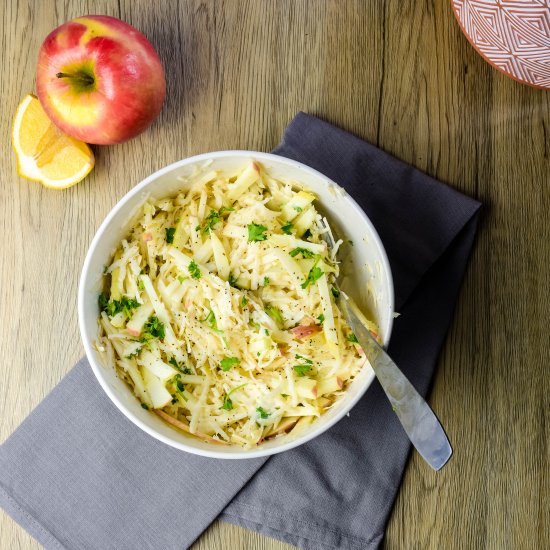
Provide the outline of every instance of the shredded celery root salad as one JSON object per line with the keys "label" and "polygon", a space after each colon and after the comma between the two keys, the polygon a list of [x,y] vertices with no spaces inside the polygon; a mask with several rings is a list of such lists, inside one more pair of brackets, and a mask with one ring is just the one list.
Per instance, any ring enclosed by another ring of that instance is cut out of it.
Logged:
{"label": "shredded celery root salad", "polygon": [[[271,438],[296,436],[337,402],[366,362],[364,354],[333,300],[339,291],[332,285],[340,269],[335,255],[343,241],[334,241],[329,225],[314,207],[315,196],[295,182],[278,181],[255,161],[231,176],[204,167],[181,183],[186,190],[172,198],[144,202],[135,223],[114,254],[112,264],[105,269],[104,291],[100,295],[100,335],[96,345],[104,360],[130,386],[144,409],[150,410],[176,428],[213,443],[234,445],[250,449]],[[329,235],[335,245],[329,249],[323,236]],[[369,328],[377,333],[374,323]]]}

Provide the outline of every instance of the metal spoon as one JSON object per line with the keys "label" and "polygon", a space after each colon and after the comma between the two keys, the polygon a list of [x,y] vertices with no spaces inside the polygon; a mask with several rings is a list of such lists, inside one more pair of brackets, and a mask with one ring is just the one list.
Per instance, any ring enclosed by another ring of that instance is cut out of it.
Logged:
{"label": "metal spoon", "polygon": [[427,403],[418,393],[410,382],[371,334],[364,322],[364,317],[357,306],[343,291],[339,291],[336,302],[342,314],[355,334],[359,344],[363,349],[380,383],[411,442],[420,454],[431,467],[437,471],[443,467],[452,455],[452,449],[444,431],[434,412]]}
{"label": "metal spoon", "polygon": [[[401,423],[408,437],[419,453],[432,468],[437,471],[443,467],[452,455],[452,449],[444,430],[432,409],[418,393],[414,387],[385,351],[374,338],[367,327],[365,317],[353,300],[337,287],[337,283],[332,283],[336,290],[336,304],[357,338],[359,344],[363,349],[382,387]],[[335,245],[331,232],[324,232],[321,236],[331,250]]]}

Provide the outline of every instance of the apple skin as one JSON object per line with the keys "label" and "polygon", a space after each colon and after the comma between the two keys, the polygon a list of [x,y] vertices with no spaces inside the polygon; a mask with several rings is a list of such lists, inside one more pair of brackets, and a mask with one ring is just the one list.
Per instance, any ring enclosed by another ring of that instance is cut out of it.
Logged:
{"label": "apple skin", "polygon": [[38,98],[52,122],[67,134],[84,142],[95,144],[113,144],[127,141],[145,130],[159,114],[166,94],[166,86],[163,68],[157,53],[145,36],[127,23],[110,16],[91,15],[76,18],[60,26],[47,36],[40,49],[36,77]]}

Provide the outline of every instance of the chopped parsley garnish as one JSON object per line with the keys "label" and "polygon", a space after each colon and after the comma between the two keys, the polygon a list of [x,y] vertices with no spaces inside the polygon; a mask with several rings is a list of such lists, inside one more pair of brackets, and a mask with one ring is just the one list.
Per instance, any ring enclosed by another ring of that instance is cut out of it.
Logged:
{"label": "chopped parsley garnish", "polygon": [[210,328],[215,332],[220,334],[224,331],[219,330],[217,324],[217,320],[213,310],[209,310],[209,312],[207,316],[203,321],[207,323]]}
{"label": "chopped parsley garnish", "polygon": [[347,335],[347,340],[350,342],[355,343],[359,343],[357,338],[355,334],[352,332]]}
{"label": "chopped parsley garnish", "polygon": [[307,229],[304,233],[302,237],[304,239],[309,239],[312,235],[312,233],[310,229]]}
{"label": "chopped parsley garnish", "polygon": [[173,385],[174,385],[179,393],[182,393],[185,389],[183,382],[181,380],[181,375],[177,373],[172,380]]}
{"label": "chopped parsley garnish", "polygon": [[174,236],[176,231],[176,228],[175,227],[171,227],[169,228],[165,228],[166,237],[166,241],[168,244],[172,244],[174,240]]}
{"label": "chopped parsley garnish", "polygon": [[237,288],[237,277],[235,277],[231,272],[228,277],[228,281],[230,285],[231,286]]}
{"label": "chopped parsley garnish", "polygon": [[226,372],[230,370],[233,366],[238,364],[240,363],[240,359],[236,357],[225,357],[225,358],[221,360],[220,364],[222,371]]}
{"label": "chopped parsley garnish", "polygon": [[258,407],[256,410],[256,411],[259,415],[261,419],[266,419],[271,415],[262,407]]}
{"label": "chopped parsley garnish", "polygon": [[[186,401],[188,400],[186,396],[184,395],[185,387],[182,381],[181,380],[181,376],[180,374],[176,374],[172,380],[171,381],[171,382],[176,389],[176,393],[178,394]],[[174,404],[177,400],[175,394],[172,394],[173,399],[172,403]]]}
{"label": "chopped parsley garnish", "polygon": [[263,286],[265,286],[269,285],[270,281],[270,278],[266,276],[264,276],[263,282]]}
{"label": "chopped parsley garnish", "polygon": [[292,223],[290,222],[287,223],[281,227],[281,231],[282,230],[284,234],[291,235],[294,227]]}
{"label": "chopped parsley garnish", "polygon": [[305,248],[298,247],[290,251],[289,254],[293,257],[297,256],[298,254],[302,254],[303,259],[304,258],[312,258],[316,255],[310,250]]}
{"label": "chopped parsley garnish", "polygon": [[232,410],[233,408],[233,403],[231,399],[230,400],[230,395],[247,385],[247,383],[245,383],[233,389],[228,393],[225,396],[223,404],[220,409],[227,410]]}
{"label": "chopped parsley garnish", "polygon": [[122,311],[127,318],[131,318],[134,309],[140,308],[141,304],[137,300],[123,295],[120,300],[115,300],[109,301],[106,294],[103,293],[99,295],[98,303],[101,310],[106,312],[111,318]]}
{"label": "chopped parsley garnish", "polygon": [[100,293],[98,299],[98,304],[101,311],[105,311],[109,302],[109,297],[104,293]]}
{"label": "chopped parsley garnish", "polygon": [[311,368],[311,364],[300,364],[292,366],[294,367],[292,368],[296,371],[297,375],[301,377],[308,373]]}
{"label": "chopped parsley garnish", "polygon": [[192,374],[192,372],[189,368],[185,367],[183,367],[183,363],[179,364],[175,357],[171,357],[168,362],[183,374]]}
{"label": "chopped parsley garnish", "polygon": [[177,280],[181,283],[183,283],[183,282],[185,279],[186,278],[182,276],[178,276]]}
{"label": "chopped parsley garnish", "polygon": [[199,231],[200,229],[200,225],[198,225],[195,227],[195,231]]}
{"label": "chopped parsley garnish", "polygon": [[205,218],[205,222],[202,229],[204,233],[211,231],[220,220],[220,213],[216,211],[212,210],[211,210],[207,217]]}
{"label": "chopped parsley garnish", "polygon": [[267,231],[267,227],[256,223],[252,223],[247,225],[248,231],[248,242],[257,241],[263,241],[267,239],[267,235],[264,233]]}
{"label": "chopped parsley garnish", "polygon": [[130,298],[123,296],[119,303],[122,310],[127,317],[131,317],[132,312],[130,311],[140,307],[141,304],[135,299]]}
{"label": "chopped parsley garnish", "polygon": [[324,314],[320,314],[317,318],[317,319],[319,323],[319,324],[323,324],[323,323],[325,319],[325,318]]}
{"label": "chopped parsley garnish", "polygon": [[244,293],[241,299],[241,306],[244,307],[248,304],[248,299]]}
{"label": "chopped parsley garnish", "polygon": [[209,314],[207,316],[204,321],[212,328],[217,329],[217,321],[214,312],[211,310],[209,310]]}
{"label": "chopped parsley garnish", "polygon": [[293,206],[293,209],[297,212],[299,213],[302,212],[303,209],[301,207],[297,206]]}
{"label": "chopped parsley garnish", "polygon": [[139,290],[144,292],[145,288],[144,284],[141,278],[139,278],[138,281],[137,285]]}
{"label": "chopped parsley garnish", "polygon": [[285,399],[289,397],[289,395],[284,393],[279,394],[281,395],[281,397],[285,398]]}
{"label": "chopped parsley garnish", "polygon": [[233,409],[233,404],[231,399],[230,399],[228,394],[226,394],[223,404],[221,407],[221,409],[225,410],[229,410],[228,411]]}
{"label": "chopped parsley garnish", "polygon": [[147,404],[143,403],[141,403],[141,407],[146,410],[149,410],[149,406]]}
{"label": "chopped parsley garnish", "polygon": [[190,274],[193,279],[200,279],[201,276],[201,272],[198,266],[195,261],[191,261],[189,265],[188,266],[188,270]]}
{"label": "chopped parsley garnish", "polygon": [[306,289],[309,285],[314,283],[323,275],[323,271],[318,267],[314,266],[309,272],[307,277],[301,285],[301,289]]}
{"label": "chopped parsley garnish", "polygon": [[265,311],[277,324],[280,328],[284,325],[284,321],[281,312],[277,307],[270,305],[266,305],[265,307]]}
{"label": "chopped parsley garnish", "polygon": [[334,298],[339,298],[340,294],[340,292],[335,286],[331,287],[331,292]]}
{"label": "chopped parsley garnish", "polygon": [[165,328],[163,323],[155,316],[151,316],[145,324],[143,328],[141,340],[147,340],[153,338],[158,338],[162,341],[165,337]]}
{"label": "chopped parsley garnish", "polygon": [[[205,233],[212,231],[215,227],[221,220],[222,215],[227,212],[233,211],[234,209],[230,207],[221,207],[219,211],[211,210],[207,217],[206,216],[205,221],[202,227],[202,231]],[[197,232],[201,227],[200,225],[196,227]]]}
{"label": "chopped parsley garnish", "polygon": [[268,329],[264,328],[263,331],[265,336],[269,336],[269,332]]}
{"label": "chopped parsley garnish", "polygon": [[296,353],[295,358],[303,361],[303,364],[298,364],[293,366],[293,368],[296,372],[299,377],[303,376],[308,373],[311,368],[312,368],[313,362],[312,360]]}

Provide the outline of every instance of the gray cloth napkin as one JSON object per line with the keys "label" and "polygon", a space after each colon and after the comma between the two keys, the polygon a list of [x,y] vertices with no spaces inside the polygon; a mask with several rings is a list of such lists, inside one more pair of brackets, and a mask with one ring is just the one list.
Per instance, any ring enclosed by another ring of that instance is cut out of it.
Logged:
{"label": "gray cloth napkin", "polygon": [[[302,446],[271,458],[233,461],[202,458],[167,447],[135,427],[109,402],[83,358],[0,448],[0,506],[47,548],[99,550],[181,550],[188,547],[217,516],[309,550],[322,548],[377,549],[399,486],[411,446],[376,381],[351,413],[325,434]],[[389,352],[421,393],[426,395],[448,326],[475,233],[479,204],[372,146],[316,118],[300,113],[291,123],[275,153],[307,163],[341,184],[360,203],[375,225],[385,245],[393,271],[399,316],[396,320]]]}

